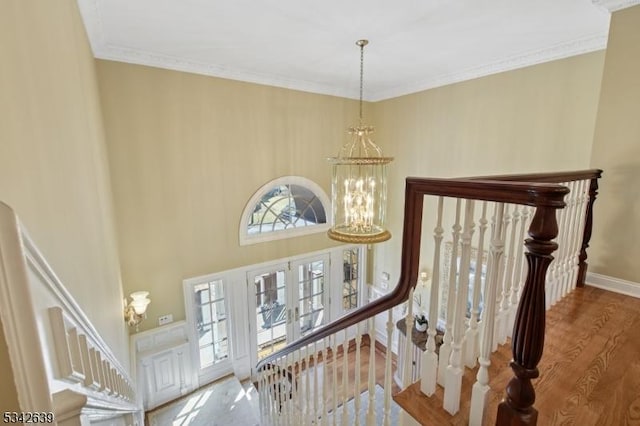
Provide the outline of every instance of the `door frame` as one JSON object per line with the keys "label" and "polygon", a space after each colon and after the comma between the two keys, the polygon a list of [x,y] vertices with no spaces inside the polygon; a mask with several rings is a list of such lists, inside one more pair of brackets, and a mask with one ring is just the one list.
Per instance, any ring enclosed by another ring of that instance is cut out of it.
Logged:
{"label": "door frame", "polygon": [[[233,349],[232,328],[231,324],[233,320],[229,298],[229,285],[228,281],[223,274],[212,274],[185,280],[183,286],[188,333],[190,342],[190,356],[195,376],[196,374],[199,387],[212,382],[233,372],[233,363],[234,353]],[[203,372],[200,365],[200,354],[199,337],[197,331],[196,306],[194,296],[194,289],[196,285],[208,283],[213,281],[221,281],[223,286],[226,319],[228,358],[216,366],[215,364],[208,368]]]}

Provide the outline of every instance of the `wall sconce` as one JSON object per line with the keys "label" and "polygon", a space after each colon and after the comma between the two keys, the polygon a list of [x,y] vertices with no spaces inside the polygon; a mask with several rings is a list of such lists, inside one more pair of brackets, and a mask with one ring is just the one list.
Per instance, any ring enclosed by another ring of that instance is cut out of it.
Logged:
{"label": "wall sconce", "polygon": [[151,301],[148,297],[149,293],[148,291],[138,291],[130,294],[131,302],[125,307],[124,314],[125,322],[131,327],[135,326],[137,332],[139,323],[146,318],[146,311],[147,307]]}

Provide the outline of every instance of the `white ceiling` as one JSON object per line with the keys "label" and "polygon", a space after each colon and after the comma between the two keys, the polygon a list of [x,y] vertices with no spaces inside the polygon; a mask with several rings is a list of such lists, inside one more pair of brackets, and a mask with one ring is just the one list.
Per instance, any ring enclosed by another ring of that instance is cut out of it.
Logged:
{"label": "white ceiling", "polygon": [[459,81],[605,48],[607,39],[610,11],[636,4],[637,0],[347,0],[78,0],[95,57],[325,94],[355,98],[359,96],[359,49],[354,42],[363,37],[371,41],[365,49],[364,96],[366,100],[377,101]]}

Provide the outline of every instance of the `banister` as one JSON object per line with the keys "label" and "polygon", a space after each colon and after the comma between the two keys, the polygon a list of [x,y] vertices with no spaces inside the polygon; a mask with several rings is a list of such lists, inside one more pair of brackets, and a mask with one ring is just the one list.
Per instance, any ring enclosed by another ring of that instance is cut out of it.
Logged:
{"label": "banister", "polygon": [[511,182],[506,179],[498,181],[489,178],[455,179],[422,178],[408,177],[406,181],[401,263],[400,276],[394,291],[358,309],[343,316],[260,360],[257,366],[258,372],[274,360],[287,355],[325,337],[329,336],[396,306],[407,300],[411,288],[415,286],[418,277],[423,203],[424,195],[442,196],[537,206],[552,208],[561,208],[565,205],[563,198],[569,192],[568,188],[556,184]]}
{"label": "banister", "polygon": [[462,179],[471,180],[490,180],[509,181],[530,182],[553,183],[567,182],[590,179],[600,179],[604,170],[598,169],[583,169],[585,170],[554,172],[517,174],[499,175],[488,176],[466,177]]}

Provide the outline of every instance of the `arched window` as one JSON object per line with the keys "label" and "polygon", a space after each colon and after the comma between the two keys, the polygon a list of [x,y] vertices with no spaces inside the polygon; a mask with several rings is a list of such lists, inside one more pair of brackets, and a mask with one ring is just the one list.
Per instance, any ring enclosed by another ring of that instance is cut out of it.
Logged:
{"label": "arched window", "polygon": [[264,185],[251,197],[243,212],[239,238],[241,245],[245,245],[327,231],[329,227],[331,210],[329,198],[317,184],[305,178],[297,176],[289,176],[276,179]]}

